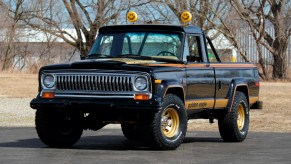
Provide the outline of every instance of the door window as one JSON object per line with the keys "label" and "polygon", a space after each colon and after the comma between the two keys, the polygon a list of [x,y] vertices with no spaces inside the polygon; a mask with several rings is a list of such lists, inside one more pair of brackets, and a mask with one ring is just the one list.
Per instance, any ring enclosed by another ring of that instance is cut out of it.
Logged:
{"label": "door window", "polygon": [[185,51],[186,60],[189,62],[202,62],[203,60],[202,61],[202,56],[200,48],[199,36],[194,36],[191,35],[187,36],[187,41],[188,45],[186,44],[185,43],[185,48],[188,48]]}
{"label": "door window", "polygon": [[216,56],[211,46],[208,41],[207,39],[207,51],[208,53],[207,54],[209,62],[219,62],[219,61]]}

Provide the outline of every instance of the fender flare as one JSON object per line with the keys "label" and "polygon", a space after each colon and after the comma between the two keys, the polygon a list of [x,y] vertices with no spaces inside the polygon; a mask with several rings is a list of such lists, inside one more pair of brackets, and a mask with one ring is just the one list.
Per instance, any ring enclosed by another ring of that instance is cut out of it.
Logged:
{"label": "fender flare", "polygon": [[[230,84],[227,96],[228,98],[228,102],[226,108],[227,112],[231,112],[232,107],[235,95],[235,92],[239,90],[240,92],[243,89],[249,105],[249,93],[248,84],[246,80],[241,78],[236,78],[238,79],[233,79]],[[248,108],[250,109],[249,106]]]}
{"label": "fender flare", "polygon": [[183,85],[179,82],[175,80],[164,80],[157,86],[156,91],[156,99],[160,102],[162,102],[164,98],[165,95],[169,89],[173,88],[182,89],[183,91],[183,97],[184,95],[183,99],[185,100],[185,94]]}

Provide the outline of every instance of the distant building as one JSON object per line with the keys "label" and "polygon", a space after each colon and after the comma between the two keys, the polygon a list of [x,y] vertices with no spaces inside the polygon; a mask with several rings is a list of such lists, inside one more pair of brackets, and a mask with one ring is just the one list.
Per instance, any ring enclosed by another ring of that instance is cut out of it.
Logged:
{"label": "distant building", "polygon": [[[251,31],[250,27],[246,24],[242,23],[239,19],[241,27],[239,29],[238,27],[237,33],[236,35],[240,45],[241,46],[243,51],[245,51],[247,56],[251,62],[258,63],[258,54],[257,49],[256,42],[251,32]],[[273,57],[272,55],[265,47],[261,46],[261,49],[263,54],[263,58],[265,62],[265,66],[271,66],[273,62]],[[287,59],[287,65],[290,69],[291,65],[291,40],[289,36],[289,38],[287,52],[286,51]],[[266,27],[266,31],[273,37],[274,37],[274,29],[271,23],[267,23]],[[242,57],[240,56],[238,56],[238,61],[243,61]],[[291,21],[291,19],[287,20],[290,21]]]}
{"label": "distant building", "polygon": [[[51,35],[46,34],[42,32],[37,31],[28,29],[24,29],[17,32],[14,37],[12,46],[10,50],[11,54],[10,54],[13,58],[13,68],[22,69],[33,67],[41,67],[42,65],[58,63],[68,62],[80,59],[78,50],[74,47],[65,42],[61,39]],[[0,57],[5,55],[7,49],[8,41],[8,36],[6,32],[2,30],[0,33]]]}

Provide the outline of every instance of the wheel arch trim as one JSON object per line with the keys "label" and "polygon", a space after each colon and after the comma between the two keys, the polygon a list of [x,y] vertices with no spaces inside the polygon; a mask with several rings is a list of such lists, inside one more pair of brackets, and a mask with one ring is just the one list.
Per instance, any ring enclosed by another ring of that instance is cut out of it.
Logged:
{"label": "wheel arch trim", "polygon": [[248,110],[249,108],[249,90],[247,82],[243,79],[233,79],[230,85],[228,92],[228,96],[227,96],[229,100],[227,104],[226,108],[228,112],[231,112],[234,101],[235,96],[235,92],[237,91],[241,91],[245,94],[248,104]]}
{"label": "wheel arch trim", "polygon": [[173,89],[175,89],[179,90],[180,94],[178,93],[171,93],[177,96],[185,103],[185,90],[182,84],[181,84],[177,81],[166,81],[164,80],[157,86],[156,91],[156,95],[159,100],[160,98],[160,101],[164,101],[163,100],[168,92]]}

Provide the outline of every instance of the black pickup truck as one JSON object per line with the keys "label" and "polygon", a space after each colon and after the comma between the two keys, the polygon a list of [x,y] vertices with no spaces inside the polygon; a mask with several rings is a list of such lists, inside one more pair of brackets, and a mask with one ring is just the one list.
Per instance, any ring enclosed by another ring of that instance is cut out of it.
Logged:
{"label": "black pickup truck", "polygon": [[31,101],[31,108],[36,109],[36,130],[42,142],[52,147],[67,147],[76,143],[81,137],[83,130],[98,130],[110,123],[120,123],[125,138],[144,141],[151,147],[165,150],[175,149],[182,143],[187,131],[187,123],[189,119],[208,119],[212,123],[214,119],[218,119],[219,131],[223,140],[227,142],[241,142],[246,138],[249,126],[249,109],[258,103],[259,97],[259,80],[257,67],[250,63],[222,63],[210,40],[200,28],[195,26],[151,25],[120,25],[118,26],[108,26],[100,28],[98,36],[88,55],[82,60],[68,64],[51,65],[42,67],[39,72],[39,93],[36,98]]}

